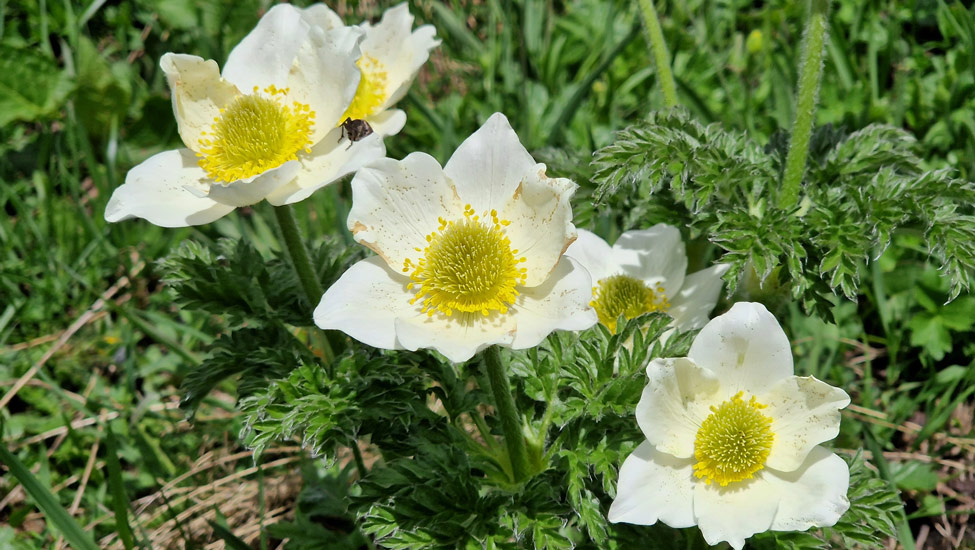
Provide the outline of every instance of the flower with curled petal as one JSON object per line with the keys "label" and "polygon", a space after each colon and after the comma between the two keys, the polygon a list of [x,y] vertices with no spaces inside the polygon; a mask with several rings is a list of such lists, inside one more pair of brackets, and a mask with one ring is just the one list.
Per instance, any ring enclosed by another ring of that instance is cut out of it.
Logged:
{"label": "flower with curled petal", "polygon": [[[376,133],[384,136],[397,134],[405,124],[406,116],[404,111],[392,107],[404,97],[423,64],[428,60],[430,52],[441,43],[435,38],[436,30],[432,25],[424,25],[412,30],[414,17],[410,14],[408,4],[404,2],[386,10],[377,24],[364,22],[357,26],[365,33],[357,63],[362,75],[353,100],[341,117],[341,121],[348,119],[365,120]],[[304,21],[324,29],[332,29],[343,26],[342,19],[323,4],[316,4],[302,11]]]}
{"label": "flower with curled petal", "polygon": [[159,62],[169,84],[180,137],[186,148],[158,153],[129,171],[124,184],[115,190],[106,208],[105,219],[111,222],[137,217],[168,228],[210,223],[237,208],[266,200],[275,205],[295,203],[369,161],[385,156],[385,148],[379,135],[367,137],[350,147],[340,142],[342,116],[354,99],[361,75],[356,63],[364,30],[348,26],[326,30],[305,21],[302,11],[286,3],[272,7],[253,30],[231,52],[221,74],[217,62],[186,54],[166,53]]}
{"label": "flower with curled petal", "polygon": [[582,330],[596,323],[596,313],[590,308],[591,282],[587,272],[562,253],[576,237],[569,201],[577,185],[567,179],[549,178],[523,147],[505,117],[498,112],[460,146],[444,167],[426,153],[412,153],[401,161],[385,159],[361,168],[352,181],[353,202],[347,223],[356,240],[379,255],[354,264],[324,295],[313,316],[319,328],[340,330],[368,345],[388,349],[433,348],[457,363],[494,344],[520,349],[536,346],[552,330]]}
{"label": "flower with curled petal", "polygon": [[657,311],[666,313],[674,318],[673,327],[683,331],[698,329],[705,325],[718,299],[721,287],[721,276],[728,270],[728,265],[720,263],[686,276],[687,259],[680,232],[677,228],[666,224],[658,224],[648,229],[624,232],[611,248],[603,239],[586,230],[579,230],[579,237],[566,252],[590,272],[594,284],[592,305],[597,312],[600,322],[615,332],[618,316],[630,319],[642,314]]}
{"label": "flower with curled petal", "polygon": [[725,314],[712,319],[697,335],[686,358],[654,359],[647,368],[649,381],[636,408],[637,422],[647,439],[625,460],[620,470],[616,497],[609,510],[609,521],[649,525],[660,521],[675,528],[698,526],[709,545],[725,541],[737,550],[741,550],[747,537],[768,530],[801,531],[812,527],[833,526],[848,508],[849,468],[843,460],[818,444],[837,437],[840,421],[839,410],[851,403],[848,394],[815,378],[794,376],[790,343],[775,318],[759,303],[737,303]]}

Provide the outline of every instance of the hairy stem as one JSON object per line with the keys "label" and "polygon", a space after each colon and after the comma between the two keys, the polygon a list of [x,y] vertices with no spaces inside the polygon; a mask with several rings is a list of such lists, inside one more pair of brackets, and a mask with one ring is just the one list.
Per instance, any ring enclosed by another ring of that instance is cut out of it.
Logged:
{"label": "hairy stem", "polygon": [[778,207],[782,209],[792,209],[798,204],[799,190],[806,164],[817,99],[822,73],[824,50],[827,36],[829,0],[810,0],[806,27],[802,50],[802,57],[799,76],[796,115],[788,152],[781,191],[778,201]]}
{"label": "hairy stem", "polygon": [[653,57],[656,65],[658,81],[663,95],[666,107],[670,108],[678,106],[675,83],[670,66],[670,56],[662,32],[656,11],[652,0],[639,0],[639,5],[650,44]]}
{"label": "hairy stem", "polygon": [[529,470],[528,458],[519,415],[501,359],[498,346],[491,346],[483,352],[484,363],[490,387],[494,397],[495,405],[500,420],[508,455],[512,470],[512,477],[515,482],[523,481]]}
{"label": "hairy stem", "polygon": [[[274,207],[275,216],[283,238],[286,250],[310,305],[313,308],[319,303],[324,293],[322,285],[316,274],[307,249],[301,238],[300,232],[291,205],[286,205]],[[343,349],[344,345],[341,338],[332,331],[325,331],[325,338],[315,342],[322,346],[326,355],[329,359],[334,358],[335,354]],[[310,312],[307,320],[312,321]]]}

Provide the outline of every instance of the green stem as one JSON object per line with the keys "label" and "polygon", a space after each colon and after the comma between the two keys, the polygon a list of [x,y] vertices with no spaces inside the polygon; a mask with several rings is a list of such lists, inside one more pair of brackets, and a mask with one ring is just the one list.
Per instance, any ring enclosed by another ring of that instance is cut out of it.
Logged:
{"label": "green stem", "polygon": [[782,209],[792,209],[798,204],[799,190],[806,164],[819,87],[822,74],[823,60],[828,24],[829,0],[810,0],[808,17],[802,51],[802,58],[799,76],[796,115],[785,168],[782,187],[777,206]]}
{"label": "green stem", "polygon": [[[316,274],[307,249],[301,237],[299,228],[291,206],[287,204],[273,208],[283,238],[286,250],[310,305],[313,309],[319,303],[324,293],[322,285]],[[335,352],[345,347],[340,337],[333,331],[325,331],[325,339],[319,339],[326,356],[330,360],[335,357]]]}
{"label": "green stem", "polygon": [[658,80],[664,99],[666,107],[670,108],[678,106],[675,83],[670,66],[670,56],[662,32],[655,8],[652,0],[640,0],[639,5],[650,43],[657,70]]}
{"label": "green stem", "polygon": [[367,475],[368,471],[367,467],[366,467],[360,450],[358,446],[358,439],[353,439],[351,447],[359,476],[359,479],[363,479]]}
{"label": "green stem", "polygon": [[285,243],[285,247],[304,291],[309,302],[313,307],[320,301],[324,291],[320,282],[316,276],[307,250],[301,238],[298,226],[291,206],[286,204],[274,208],[275,215]]}
{"label": "green stem", "polygon": [[521,428],[521,423],[508,380],[502,364],[498,346],[491,346],[483,352],[484,364],[488,379],[494,398],[496,410],[501,422],[501,426],[511,466],[513,480],[517,482],[522,481],[526,476],[529,470],[529,466],[525,442]]}

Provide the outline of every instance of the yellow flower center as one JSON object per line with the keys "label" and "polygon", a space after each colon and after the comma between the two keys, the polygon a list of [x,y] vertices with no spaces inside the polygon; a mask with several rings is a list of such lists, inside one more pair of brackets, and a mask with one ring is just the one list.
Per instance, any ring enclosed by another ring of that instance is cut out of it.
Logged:
{"label": "yellow flower center", "polygon": [[374,57],[367,55],[362,55],[356,63],[360,70],[361,76],[355,96],[346,111],[340,118],[340,124],[348,118],[355,120],[364,119],[379,112],[389,95],[387,88],[387,73],[384,66]]}
{"label": "yellow flower center", "polygon": [[621,314],[627,319],[631,319],[645,313],[659,311],[667,311],[670,306],[663,288],[659,282],[655,289],[636,278],[621,274],[617,274],[600,280],[593,290],[594,299],[590,303],[597,313],[599,321],[613,332],[617,330],[617,319]]}
{"label": "yellow flower center", "polygon": [[238,96],[222,109],[207,132],[201,133],[199,157],[199,164],[214,181],[228,183],[258,175],[297,157],[299,151],[310,152],[312,128],[315,115],[308,105],[295,102],[288,106],[284,96],[290,91],[270,85],[259,94],[256,85],[253,94]]}
{"label": "yellow flower center", "polygon": [[409,273],[412,281],[406,288],[418,288],[411,304],[422,300],[422,310],[430,316],[438,311],[449,317],[456,311],[467,313],[478,313],[487,316],[496,311],[504,314],[519,294],[515,286],[525,283],[527,269],[518,267],[526,258],[517,256],[518,250],[513,250],[504,228],[511,222],[499,219],[496,210],[477,217],[469,204],[465,208],[464,219],[452,221],[441,220],[438,229],[426,237],[429,246],[422,250],[417,248],[424,255],[416,263],[409,259],[404,262],[403,273]]}
{"label": "yellow flower center", "polygon": [[712,412],[704,421],[695,436],[695,457],[698,461],[694,466],[694,475],[709,485],[713,480],[722,486],[752,478],[754,473],[764,468],[774,440],[774,434],[771,430],[772,419],[761,412],[767,406],[757,402],[753,395],[749,401],[742,400],[743,392],[739,392],[731,399],[710,408]]}

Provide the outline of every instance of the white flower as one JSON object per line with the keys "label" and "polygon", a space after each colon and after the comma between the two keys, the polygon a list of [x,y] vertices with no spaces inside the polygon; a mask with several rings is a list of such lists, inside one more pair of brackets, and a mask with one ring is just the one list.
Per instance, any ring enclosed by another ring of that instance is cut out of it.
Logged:
{"label": "white flower", "polygon": [[587,272],[562,254],[576,236],[569,200],[577,186],[567,179],[546,177],[545,165],[536,163],[521,144],[505,117],[498,112],[462,144],[443,168],[428,154],[414,152],[401,161],[383,159],[361,169],[352,180],[353,203],[347,223],[356,240],[380,255],[354,264],[324,295],[313,316],[320,328],[341,330],[367,345],[389,349],[434,348],[455,363],[466,360],[492,343],[520,349],[536,346],[552,330],[582,330],[596,323],[596,315],[589,306],[592,285]]}
{"label": "white flower", "polygon": [[[354,99],[342,116],[343,122],[346,118],[366,120],[375,132],[384,135],[393,135],[399,132],[405,124],[406,116],[402,110],[392,109],[393,105],[404,97],[421,67],[429,59],[429,52],[441,43],[435,38],[436,30],[432,25],[424,25],[411,31],[414,19],[409,12],[408,4],[404,2],[385,11],[379,23],[375,25],[365,22],[358,26],[365,31],[365,37],[361,44],[361,56],[357,62],[362,74]],[[316,4],[302,11],[305,22],[327,29],[339,27],[343,24],[338,16],[323,4]]]}
{"label": "white flower", "polygon": [[341,117],[354,98],[360,77],[356,62],[363,30],[342,27],[326,31],[304,21],[300,10],[284,3],[273,7],[230,54],[221,74],[215,61],[189,55],[166,53],[160,63],[169,83],[180,136],[186,148],[154,155],[128,172],[125,183],[113,192],[104,216],[110,223],[138,216],[165,228],[209,223],[238,207],[254,204],[264,199],[275,205],[295,203],[365,163],[386,155],[380,135],[370,136],[350,146],[342,138]]}
{"label": "white flower", "polygon": [[648,229],[623,233],[612,247],[599,237],[589,231],[579,230],[579,237],[565,253],[589,270],[594,284],[592,305],[598,313],[600,322],[615,332],[619,314],[628,319],[653,311],[663,311],[674,317],[673,325],[682,332],[703,327],[718,299],[722,283],[721,278],[729,266],[725,264],[718,264],[686,276],[687,260],[679,229],[665,224],[658,224]]}
{"label": "white flower", "polygon": [[759,303],[736,303],[729,312],[710,321],[695,338],[687,358],[656,359],[647,368],[649,382],[636,409],[637,422],[647,439],[625,460],[621,468],[616,497],[609,511],[609,521],[649,525],[659,521],[677,529],[697,525],[710,545],[723,541],[740,550],[748,536],[767,530],[801,531],[815,526],[833,526],[848,508],[849,469],[842,459],[818,445],[838,435],[841,409],[851,403],[847,393],[812,377],[794,377],[791,347],[777,320]]}

